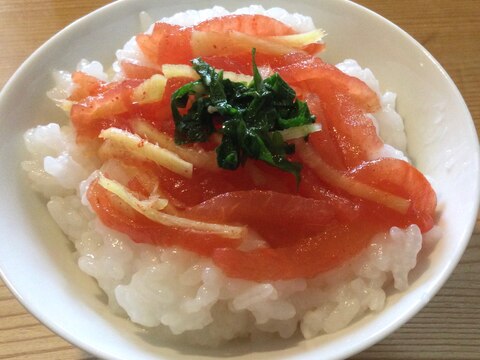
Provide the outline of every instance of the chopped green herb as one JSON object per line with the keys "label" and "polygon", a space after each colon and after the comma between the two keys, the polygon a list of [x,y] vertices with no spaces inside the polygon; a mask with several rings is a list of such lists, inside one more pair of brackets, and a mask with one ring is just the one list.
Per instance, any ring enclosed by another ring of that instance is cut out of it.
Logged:
{"label": "chopped green herb", "polygon": [[[199,58],[192,60],[193,68],[200,76],[199,80],[186,84],[173,93],[171,100],[171,107],[175,125],[175,143],[180,144],[208,141],[211,134],[218,132],[222,134],[221,144],[216,149],[218,166],[225,169],[234,170],[245,163],[248,158],[261,160],[284,171],[291,173],[300,181],[301,164],[288,160],[287,155],[295,152],[294,145],[285,142],[281,134],[281,130],[313,124],[316,119],[310,112],[306,103],[296,99],[295,91],[276,73],[263,80],[255,62],[255,49],[252,50],[253,80],[248,84],[223,79],[223,71],[216,72],[214,68]],[[190,109],[181,111],[178,109],[185,109],[190,102]]]}

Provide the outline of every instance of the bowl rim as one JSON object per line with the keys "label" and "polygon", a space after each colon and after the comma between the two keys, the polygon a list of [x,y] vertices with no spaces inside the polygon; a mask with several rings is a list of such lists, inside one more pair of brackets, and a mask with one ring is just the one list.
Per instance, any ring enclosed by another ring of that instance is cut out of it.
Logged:
{"label": "bowl rim", "polygon": [[[453,259],[449,262],[433,285],[429,286],[429,298],[424,302],[417,302],[401,316],[386,327],[370,336],[364,342],[336,354],[342,356],[351,356],[362,351],[385,338],[415,316],[446,282],[459,262],[467,247],[476,222],[476,217],[471,217],[468,222],[462,238],[467,237]],[[115,2],[107,4],[79,18],[52,36],[32,53],[19,67],[4,85],[0,92],[0,108],[2,108],[4,98],[14,88],[18,78],[40,57],[48,51],[50,47],[54,47],[57,41],[72,32],[79,26],[84,26],[84,23],[115,10],[119,10],[123,7],[127,8],[135,4],[138,0],[119,0]],[[375,17],[402,34],[431,61],[449,83],[450,87],[457,93],[469,115],[468,125],[473,135],[476,139],[473,157],[476,161],[476,173],[479,174],[480,156],[480,149],[476,129],[471,115],[465,102],[457,86],[439,62],[414,38],[394,23],[375,12],[357,3],[347,0],[335,0]],[[73,345],[93,354],[107,358],[111,356],[103,350],[81,341],[72,334],[50,322],[47,316],[38,309],[32,308],[28,302],[9,280],[0,267],[0,275],[7,287],[24,307],[47,328]],[[480,204],[480,179],[477,179],[472,190],[472,196],[477,214]]]}

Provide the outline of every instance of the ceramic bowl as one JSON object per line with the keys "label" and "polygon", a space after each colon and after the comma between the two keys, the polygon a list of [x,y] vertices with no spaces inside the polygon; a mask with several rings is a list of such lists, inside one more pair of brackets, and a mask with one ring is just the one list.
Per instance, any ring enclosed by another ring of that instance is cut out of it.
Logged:
{"label": "ceramic bowl", "polygon": [[110,4],[77,21],[56,35],[35,52],[18,70],[3,89],[0,96],[0,184],[0,270],[4,281],[30,312],[56,333],[77,346],[101,358],[116,359],[208,359],[228,356],[234,359],[276,359],[328,359],[345,358],[372,345],[394,331],[425,306],[444,283],[458,262],[470,238],[478,206],[479,190],[479,155],[478,142],[472,119],[462,97],[452,81],[435,59],[418,43],[401,29],[375,13],[348,1],[287,0],[261,1],[265,8],[276,6],[312,16],[316,24],[328,32],[325,60],[335,63],[349,57],[355,59],[363,66],[371,68],[379,79],[383,90],[392,90],[398,94],[398,111],[404,116],[409,145],[408,150],[415,163],[424,173],[433,178],[440,195],[442,238],[428,256],[424,256],[411,276],[412,284],[406,292],[389,294],[385,310],[370,314],[341,331],[307,340],[281,340],[260,344],[236,343],[216,351],[156,343],[131,322],[110,312],[95,282],[79,270],[75,262],[71,246],[49,216],[44,204],[30,189],[19,164],[26,156],[22,140],[23,132],[37,124],[51,122],[62,114],[44,95],[54,84],[50,73],[56,69],[73,69],[80,58],[95,59],[107,64],[113,63],[115,49],[119,48],[134,34],[140,31],[139,12],[145,10],[155,19],[191,8],[198,9],[219,4],[231,10],[247,5],[244,1],[175,0],[124,0]]}

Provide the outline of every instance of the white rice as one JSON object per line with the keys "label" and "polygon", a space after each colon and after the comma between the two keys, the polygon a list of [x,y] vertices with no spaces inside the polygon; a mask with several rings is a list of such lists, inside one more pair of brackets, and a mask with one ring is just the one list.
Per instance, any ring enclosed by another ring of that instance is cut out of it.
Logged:
{"label": "white rice", "polygon": [[[272,333],[287,338],[299,331],[307,338],[340,330],[369,311],[377,312],[385,308],[386,292],[392,286],[400,291],[408,288],[408,272],[416,266],[416,259],[422,245],[422,236],[416,224],[405,229],[393,228],[387,233],[375,235],[370,246],[357,257],[344,266],[310,280],[300,279],[262,283],[228,278],[208,259],[178,248],[165,248],[133,243],[126,235],[113,231],[102,225],[83,197],[92,174],[99,166],[98,159],[83,156],[87,149],[76,144],[74,130],[68,125],[49,124],[31,129],[25,134],[25,142],[31,158],[21,164],[32,182],[32,187],[46,198],[49,212],[69,239],[74,243],[79,266],[86,274],[94,277],[107,295],[112,309],[165,338],[177,335],[176,339],[196,344],[214,346],[237,337],[258,337]],[[363,69],[353,60],[347,60],[337,66],[343,71],[364,81],[381,96],[382,109],[371,116],[386,144],[383,150],[371,157],[389,156],[405,158],[406,142],[402,118],[395,112],[395,94],[388,92],[382,95],[378,82],[369,69]],[[240,13],[263,13],[279,19],[301,31],[308,31],[314,27],[311,19],[297,14],[291,15],[279,8],[265,10],[258,5],[236,11]],[[191,25],[207,18],[227,14],[225,9],[216,6],[212,9],[182,13],[164,20],[176,24]],[[59,72],[55,75],[58,86],[48,93],[55,101],[64,101],[72,91],[72,84],[68,72]],[[108,77],[101,63],[82,60],[76,68],[106,81]],[[134,42],[130,41],[117,54],[117,60],[128,58],[140,62],[145,62]],[[429,241],[435,241],[439,235],[438,227],[429,233]],[[143,14],[143,21],[148,22],[148,16]],[[123,76],[117,71],[116,77]]]}

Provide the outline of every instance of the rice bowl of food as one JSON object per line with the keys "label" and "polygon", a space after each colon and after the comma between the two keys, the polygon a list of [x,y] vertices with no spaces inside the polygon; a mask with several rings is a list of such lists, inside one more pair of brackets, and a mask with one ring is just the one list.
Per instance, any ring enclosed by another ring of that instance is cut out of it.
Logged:
{"label": "rice bowl of food", "polygon": [[[299,3],[293,9],[285,3],[227,9],[194,3],[198,11],[181,12],[194,4],[162,5],[124,1],[101,9],[57,35],[24,64],[2,93],[2,122],[15,117],[14,136],[5,137],[3,146],[18,149],[15,157],[2,157],[2,167],[24,180],[6,181],[2,229],[13,223],[24,229],[16,244],[2,243],[1,269],[5,279],[29,310],[62,336],[90,352],[106,358],[155,358],[210,357],[229,353],[241,358],[259,350],[257,358],[345,357],[379,340],[419,310],[443,283],[459,259],[471,231],[477,202],[465,206],[473,188],[478,196],[478,146],[468,111],[452,82],[433,59],[408,36],[383,19],[349,2]],[[26,82],[30,83],[24,106],[8,106]],[[17,271],[19,263],[39,275],[35,282]],[[383,40],[366,40],[379,28],[388,35]],[[111,41],[102,49],[90,45],[97,37]],[[58,57],[68,42],[74,45],[66,56]],[[338,12],[350,20],[338,25]],[[105,26],[102,20],[107,16],[116,20]],[[458,217],[459,207],[472,217]],[[163,20],[152,27],[148,17]],[[361,24],[369,24],[360,32],[354,30]],[[104,334],[100,342],[94,334]]]}

